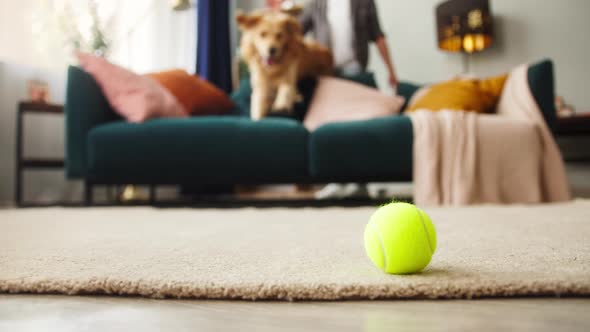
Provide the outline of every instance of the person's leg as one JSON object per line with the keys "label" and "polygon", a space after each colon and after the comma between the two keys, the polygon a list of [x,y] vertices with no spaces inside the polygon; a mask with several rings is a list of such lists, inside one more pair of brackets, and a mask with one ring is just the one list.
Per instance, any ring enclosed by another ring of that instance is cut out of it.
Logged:
{"label": "person's leg", "polygon": [[314,197],[319,200],[336,199],[340,199],[344,198],[344,192],[343,194],[344,185],[337,183],[330,183],[320,190],[315,193]]}
{"label": "person's leg", "polygon": [[344,193],[344,198],[365,198],[369,197],[366,183],[349,183],[344,186],[343,195]]}
{"label": "person's leg", "polygon": [[369,197],[366,183],[348,183],[344,184],[336,183],[332,183],[327,185],[322,189],[315,193],[315,198],[320,200],[335,199],[358,198],[365,198]]}

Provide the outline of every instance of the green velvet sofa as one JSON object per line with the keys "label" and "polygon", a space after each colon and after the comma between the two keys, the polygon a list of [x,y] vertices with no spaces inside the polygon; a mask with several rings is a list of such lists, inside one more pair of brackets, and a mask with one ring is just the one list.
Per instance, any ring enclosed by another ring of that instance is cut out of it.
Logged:
{"label": "green velvet sofa", "polygon": [[[209,116],[180,119],[156,119],[140,124],[126,123],[112,110],[96,82],[89,74],[76,67],[69,67],[66,102],[66,172],[68,178],[85,180],[86,186],[86,204],[92,203],[92,189],[94,185],[136,184],[141,185],[211,185],[352,182],[396,182],[412,180],[413,129],[410,119],[403,115],[364,121],[327,124],[310,134],[297,119],[275,117],[252,122],[247,115],[251,90],[246,80],[232,96],[237,106],[233,114],[225,116]],[[529,67],[528,77],[531,89],[550,126],[555,124],[553,65],[548,59]],[[296,107],[295,117],[301,119],[312,94],[313,84],[302,87],[305,101]],[[408,100],[420,86],[402,82],[397,91]],[[371,75],[354,79],[364,84],[375,85]]]}

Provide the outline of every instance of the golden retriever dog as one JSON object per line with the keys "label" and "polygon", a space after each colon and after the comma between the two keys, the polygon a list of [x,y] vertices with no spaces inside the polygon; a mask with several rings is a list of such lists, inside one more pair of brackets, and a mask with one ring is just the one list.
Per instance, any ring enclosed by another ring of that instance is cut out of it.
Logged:
{"label": "golden retriever dog", "polygon": [[301,27],[296,18],[285,13],[269,11],[259,11],[251,14],[238,14],[236,19],[242,34],[240,45],[241,56],[249,67],[252,87],[251,110],[251,116],[252,120],[258,120],[266,116],[270,111],[285,112],[291,111],[295,102],[300,98],[297,89],[297,80],[304,77],[333,74],[333,57],[329,50],[315,42],[304,40]]}

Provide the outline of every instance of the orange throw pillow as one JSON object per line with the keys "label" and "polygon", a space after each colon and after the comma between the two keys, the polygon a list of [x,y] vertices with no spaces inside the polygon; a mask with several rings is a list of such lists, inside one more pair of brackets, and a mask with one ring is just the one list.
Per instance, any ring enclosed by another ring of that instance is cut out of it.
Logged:
{"label": "orange throw pillow", "polygon": [[185,70],[178,69],[148,74],[146,76],[150,77],[158,82],[174,95],[189,115],[217,115],[226,114],[234,108],[234,104],[227,94],[210,83],[196,76],[188,74]]}

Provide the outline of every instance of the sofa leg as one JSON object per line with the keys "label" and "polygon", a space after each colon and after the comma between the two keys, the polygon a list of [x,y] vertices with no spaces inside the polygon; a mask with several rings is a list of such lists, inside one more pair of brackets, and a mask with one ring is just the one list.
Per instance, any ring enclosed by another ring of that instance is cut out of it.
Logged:
{"label": "sofa leg", "polygon": [[106,187],[107,199],[109,203],[109,204],[116,200],[116,186],[115,188],[115,192],[113,192],[113,186],[109,185]]}
{"label": "sofa leg", "polygon": [[84,202],[85,206],[89,206],[93,205],[93,184],[89,181],[85,181],[84,188]]}
{"label": "sofa leg", "polygon": [[156,186],[154,185],[150,185],[149,188],[149,204],[151,205],[155,205],[156,201]]}

